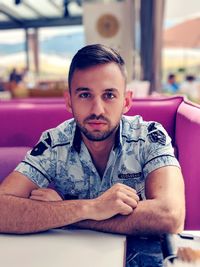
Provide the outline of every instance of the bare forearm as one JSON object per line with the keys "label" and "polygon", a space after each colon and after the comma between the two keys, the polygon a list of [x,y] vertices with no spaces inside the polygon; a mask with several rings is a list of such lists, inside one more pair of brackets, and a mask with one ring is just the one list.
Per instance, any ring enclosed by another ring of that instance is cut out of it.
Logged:
{"label": "bare forearm", "polygon": [[87,220],[74,225],[80,227],[102,231],[126,234],[132,235],[143,234],[177,233],[183,230],[185,214],[185,208],[184,185],[183,178],[179,168],[172,166],[167,166],[156,170],[149,174],[145,186],[145,192],[147,199],[139,202],[129,215],[125,216],[118,215],[110,219],[99,222]]}
{"label": "bare forearm", "polygon": [[[0,212],[1,216],[0,227],[0,232],[23,233],[36,232],[58,227],[64,226],[88,219],[101,221],[112,217],[118,214],[130,214],[137,204],[138,197],[136,194],[134,189],[131,189],[123,185],[115,185],[102,195],[95,199],[58,201],[57,195],[49,189],[40,189],[32,191],[29,199],[25,198],[16,197],[7,193],[6,195],[4,190],[0,191]],[[51,198],[51,201],[47,200]],[[130,204],[126,204],[127,201]]]}
{"label": "bare forearm", "polygon": [[79,222],[73,225],[77,227],[90,229],[102,231],[107,232],[117,233],[130,235],[145,234],[159,234],[167,232],[173,233],[177,232],[182,231],[184,220],[184,211],[177,211],[175,215],[171,210],[166,207],[164,207],[159,204],[154,200],[146,200],[144,201],[140,201],[137,206],[130,215],[125,216],[121,215],[118,215],[109,219],[101,221],[87,220]]}
{"label": "bare forearm", "polygon": [[52,202],[44,202],[31,200],[29,199],[4,195],[0,197],[0,232],[9,233],[29,233],[42,231],[53,228],[59,227],[77,222],[78,221],[83,220],[87,218],[87,211],[85,210],[86,206],[87,200],[66,201]]}

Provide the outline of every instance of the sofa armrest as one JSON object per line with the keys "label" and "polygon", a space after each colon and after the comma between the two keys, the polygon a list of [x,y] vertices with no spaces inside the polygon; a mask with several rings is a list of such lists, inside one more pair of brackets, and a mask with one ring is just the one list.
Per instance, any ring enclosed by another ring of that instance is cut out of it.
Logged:
{"label": "sofa armrest", "polygon": [[200,225],[200,214],[198,205],[200,193],[200,106],[194,105],[188,102],[184,101],[180,105],[177,112],[176,125],[176,134],[175,138],[178,151],[178,158],[181,165],[185,183],[186,201],[186,219],[185,228],[194,230],[199,229]]}
{"label": "sofa armrest", "polygon": [[20,161],[23,160],[24,156],[25,156],[27,151],[31,149],[30,147],[0,147],[0,184],[4,178],[11,172],[12,172]]}

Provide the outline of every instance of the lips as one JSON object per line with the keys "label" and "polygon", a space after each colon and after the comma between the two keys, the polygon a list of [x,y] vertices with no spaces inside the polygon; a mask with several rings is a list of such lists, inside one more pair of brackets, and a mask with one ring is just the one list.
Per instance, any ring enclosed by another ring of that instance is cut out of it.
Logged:
{"label": "lips", "polygon": [[94,129],[99,130],[106,126],[107,124],[108,123],[102,120],[90,120],[92,121],[88,121],[87,123],[89,126],[90,127]]}

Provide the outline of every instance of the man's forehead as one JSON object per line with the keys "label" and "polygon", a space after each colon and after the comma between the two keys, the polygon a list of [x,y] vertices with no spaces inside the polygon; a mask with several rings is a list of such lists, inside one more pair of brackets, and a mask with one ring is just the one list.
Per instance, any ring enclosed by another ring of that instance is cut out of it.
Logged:
{"label": "man's forehead", "polygon": [[83,89],[81,88],[87,88],[91,90],[98,87],[102,90],[119,91],[122,90],[119,88],[123,87],[123,90],[126,82],[125,78],[121,72],[121,71],[118,65],[114,63],[111,63],[107,64],[103,64],[91,67],[84,69],[76,69],[74,72],[71,82],[71,89],[75,90],[80,87],[82,91]]}
{"label": "man's forehead", "polygon": [[85,67],[86,68],[75,68],[74,73],[74,74],[76,73],[89,72],[101,69],[104,70],[112,68],[110,69],[115,70],[119,69],[117,70],[121,71],[119,65],[114,62],[108,62],[110,63],[98,64],[94,65]]}

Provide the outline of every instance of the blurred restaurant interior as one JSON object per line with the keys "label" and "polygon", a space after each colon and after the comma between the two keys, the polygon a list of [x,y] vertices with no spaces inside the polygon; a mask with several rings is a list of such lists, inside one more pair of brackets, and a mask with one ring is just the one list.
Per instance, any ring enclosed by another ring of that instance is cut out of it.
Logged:
{"label": "blurred restaurant interior", "polygon": [[[19,162],[23,161],[27,151],[35,152],[34,156],[40,156],[47,148],[47,144],[52,150],[52,159],[57,154],[53,148],[60,146],[64,147],[71,143],[65,139],[71,130],[55,133],[56,138],[61,142],[51,147],[51,139],[47,129],[51,129],[67,120],[72,118],[73,103],[67,110],[65,101],[66,91],[68,87],[68,73],[70,64],[74,55],[79,49],[88,44],[100,43],[112,47],[120,52],[126,63],[128,77],[127,82],[127,89],[133,93],[132,105],[125,115],[130,116],[141,115],[144,120],[151,122],[151,129],[145,130],[150,142],[164,144],[161,150],[165,152],[166,136],[161,131],[155,132],[154,121],[162,124],[169,135],[175,154],[180,164],[185,184],[186,216],[184,230],[198,231],[198,266],[200,266],[200,213],[197,205],[200,194],[200,167],[199,163],[200,151],[200,0],[45,0],[0,0],[0,110],[1,130],[2,134],[0,140],[0,184],[16,167]],[[155,153],[153,158],[149,160],[151,149],[147,149],[148,161],[140,166],[138,161],[134,162],[142,172],[118,175],[128,178],[132,178],[141,179],[144,166],[152,160],[157,159],[159,154]],[[60,169],[57,176],[63,172],[68,177],[67,162],[61,169],[61,155],[65,158],[69,155],[62,152],[55,170]],[[81,168],[71,154],[70,167],[75,170]],[[77,170],[77,190],[82,187],[83,182]],[[49,166],[48,171],[54,168],[51,158],[42,160]],[[142,147],[146,139],[130,140],[125,136],[128,143],[134,144],[141,140]],[[140,134],[140,130],[134,123],[128,128]],[[45,130],[49,138],[44,139],[44,144],[39,138]],[[74,186],[69,178],[69,186],[75,194]],[[144,149],[139,149],[140,157],[144,157]],[[174,179],[174,174],[167,173],[166,177]],[[55,250],[55,243],[52,255],[60,257]],[[116,134],[112,157],[118,139]],[[11,254],[9,244],[7,248],[9,260]],[[74,201],[79,197],[74,195],[69,195]],[[87,108],[87,104],[81,109],[80,115]],[[170,187],[166,182],[159,187]],[[131,146],[125,153],[132,153]],[[124,160],[133,161],[128,155]],[[148,223],[152,218],[145,215]],[[105,246],[104,250],[112,251],[113,247],[109,249]],[[114,112],[107,102],[110,109],[114,118]],[[86,144],[81,156],[86,152]],[[163,201],[162,208],[167,210]],[[79,257],[90,259],[91,251],[88,257]],[[73,242],[69,245],[76,248]],[[123,254],[127,250],[123,246]],[[92,107],[98,107],[95,102]],[[89,170],[90,164],[84,170]],[[108,174],[114,176],[114,171]],[[66,266],[72,266],[67,261]],[[96,187],[95,182],[90,185]],[[173,200],[171,192],[169,197]],[[117,183],[122,183],[118,178]],[[2,265],[6,267],[12,265]]]}
{"label": "blurred restaurant interior", "polygon": [[159,1],[155,0],[65,0],[44,0],[40,2],[31,0],[0,0],[0,99],[36,97],[59,97],[63,95],[63,91],[67,88],[67,78],[70,61],[78,49],[87,44],[96,43],[102,43],[115,48],[119,50],[125,60],[128,71],[128,88],[134,92],[135,97],[144,97],[152,95],[167,95],[178,94],[185,95],[191,100],[200,103],[200,87],[199,83],[200,61],[200,37],[199,30],[200,16],[198,12],[200,5],[197,1],[183,1],[163,0]]}

